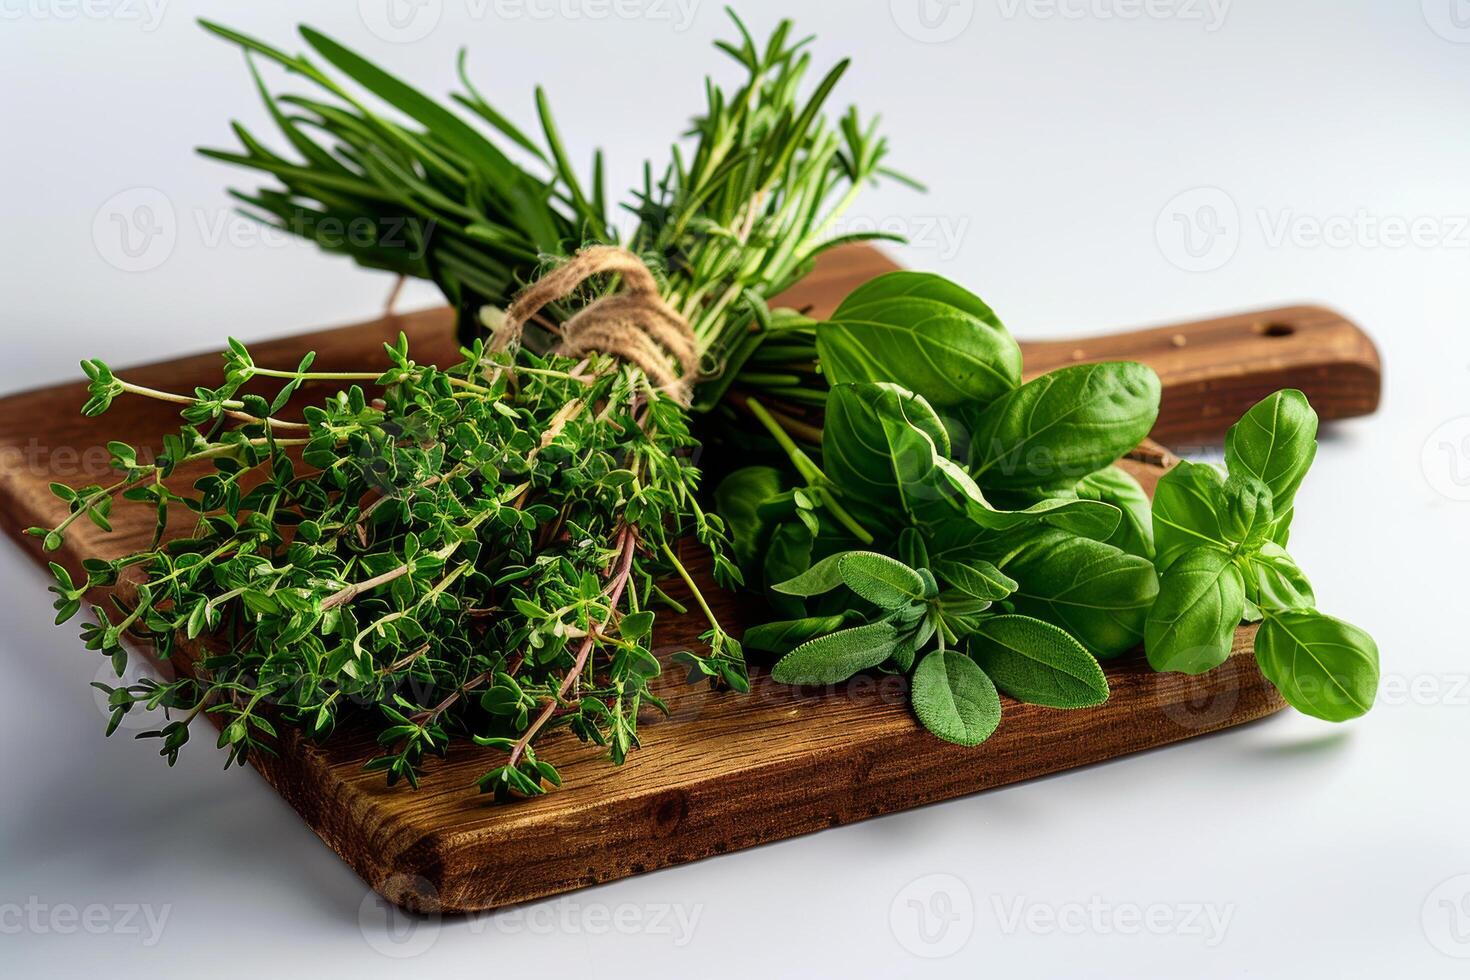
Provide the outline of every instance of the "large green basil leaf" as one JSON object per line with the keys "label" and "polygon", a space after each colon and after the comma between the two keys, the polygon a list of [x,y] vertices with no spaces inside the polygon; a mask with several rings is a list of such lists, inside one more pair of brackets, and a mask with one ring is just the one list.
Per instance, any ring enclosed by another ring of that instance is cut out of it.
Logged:
{"label": "large green basil leaf", "polygon": [[1151,368],[1135,362],[1107,362],[1066,367],[1038,377],[996,400],[977,416],[970,446],[970,471],[982,488],[1013,489],[1066,488],[1135,448],[1151,431],[1159,410],[1160,382]]}
{"label": "large green basil leaf", "polygon": [[821,685],[841,682],[860,672],[877,666],[889,658],[900,644],[900,636],[891,622],[883,621],[841,630],[804,642],[780,659],[773,668],[771,676],[777,683],[793,685]]}
{"label": "large green basil leaf", "polygon": [[1108,699],[1109,685],[1097,661],[1075,638],[1057,626],[1027,616],[1003,615],[984,620],[970,641],[969,653],[1001,691],[1023,702],[1058,708],[1076,708],[1101,704]]}
{"label": "large green basil leaf", "polygon": [[915,669],[912,680],[911,701],[916,714],[925,727],[938,737],[957,744],[971,746],[981,743],[995,731],[1001,718],[1001,704],[994,684],[972,660],[955,650],[935,651],[928,654]]}
{"label": "large green basil leaf", "polygon": [[882,515],[911,514],[936,502],[935,460],[949,452],[948,436],[941,421],[924,399],[893,384],[863,382],[835,385],[827,401],[822,443],[824,472],[847,500],[855,501]]}
{"label": "large green basil leaf", "polygon": [[1365,631],[1345,622],[1308,609],[1268,616],[1257,633],[1255,652],[1259,668],[1292,706],[1304,713],[1330,721],[1343,721],[1362,715],[1372,707],[1379,681],[1379,654],[1375,643]]}
{"label": "large green basil leaf", "polygon": [[1218,510],[1224,478],[1218,468],[1209,464],[1183,461],[1177,464],[1162,477],[1156,487],[1152,507],[1153,528],[1156,552],[1155,561],[1160,571],[1165,570],[1184,553],[1198,547],[1211,547],[1224,551],[1230,551],[1230,541],[1220,526]]}
{"label": "large green basil leaf", "polygon": [[1309,609],[1315,606],[1314,591],[1306,576],[1287,552],[1274,542],[1266,542],[1256,551],[1243,556],[1241,565],[1247,597],[1264,612],[1281,612],[1294,609]]}
{"label": "large green basil leaf", "polygon": [[1201,674],[1223,663],[1230,655],[1236,630],[1244,615],[1245,599],[1241,573],[1228,554],[1211,548],[1202,547],[1186,552],[1161,575],[1157,598],[1148,615],[1145,630],[1145,648],[1150,665],[1156,670]]}
{"label": "large green basil leaf", "polygon": [[782,615],[797,617],[804,615],[805,607],[802,599],[774,593],[776,584],[791,580],[807,570],[811,565],[814,537],[811,531],[801,523],[795,520],[778,525],[772,532],[763,562],[763,578],[773,610]]}
{"label": "large green basil leaf", "polygon": [[1315,456],[1318,417],[1303,393],[1293,388],[1274,393],[1253,406],[1228,432],[1225,445],[1225,459],[1231,473],[1249,473],[1263,482],[1271,490],[1274,511],[1278,519],[1287,518],[1296,493]]}
{"label": "large green basil leaf", "polygon": [[1010,598],[1017,612],[1056,624],[1078,639],[1091,653],[1101,658],[1115,656],[1135,646],[1142,639],[1146,617],[1159,589],[1153,563],[1105,543],[1049,529],[1029,539],[1003,569],[1018,582],[1018,589]]}
{"label": "large green basil leaf", "polygon": [[746,631],[741,642],[745,648],[777,654],[784,654],[805,642],[841,629],[848,621],[848,613],[828,616],[814,616],[768,623],[753,627]]}
{"label": "large green basil leaf", "polygon": [[722,480],[715,492],[716,510],[725,521],[731,537],[733,554],[740,567],[748,573],[754,568],[765,538],[773,522],[763,519],[760,510],[762,505],[783,493],[781,472],[771,466],[751,466],[736,470]]}
{"label": "large green basil leaf", "polygon": [[903,271],[884,274],[853,291],[826,322],[817,325],[817,348],[824,371],[833,384],[863,381],[897,383],[940,408],[989,402],[1021,383],[1021,350],[993,312],[981,299],[942,277],[926,273]]}
{"label": "large green basil leaf", "polygon": [[1152,560],[1155,552],[1151,506],[1148,496],[1138,482],[1128,473],[1115,465],[1104,467],[1085,477],[1077,484],[1075,491],[1080,499],[1104,502],[1118,508],[1121,518],[1116,529],[1104,540],[1129,553]]}

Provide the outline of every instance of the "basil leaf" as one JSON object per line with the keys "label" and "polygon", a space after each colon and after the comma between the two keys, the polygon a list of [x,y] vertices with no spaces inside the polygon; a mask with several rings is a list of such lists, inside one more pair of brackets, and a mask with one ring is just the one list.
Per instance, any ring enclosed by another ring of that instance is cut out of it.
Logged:
{"label": "basil leaf", "polygon": [[1230,542],[1222,529],[1217,511],[1224,479],[1217,468],[1208,463],[1179,462],[1161,478],[1155,490],[1152,508],[1152,518],[1156,551],[1154,560],[1160,571],[1166,570],[1182,554],[1201,546],[1213,547],[1223,551],[1230,551]]}
{"label": "basil leaf", "polygon": [[1004,599],[1017,589],[1017,583],[989,562],[978,559],[961,560],[942,558],[933,563],[933,571],[955,589],[975,599],[994,601]]}
{"label": "basil leaf", "polygon": [[1028,541],[1003,569],[1018,582],[1018,589],[1010,598],[1016,612],[1056,624],[1078,639],[1091,653],[1101,658],[1115,656],[1135,646],[1143,637],[1145,619],[1159,589],[1154,566],[1145,559],[1130,555],[1111,545],[1058,531],[1045,531]]}
{"label": "basil leaf", "polygon": [[1343,621],[1309,610],[1281,613],[1267,617],[1256,636],[1255,652],[1259,668],[1290,704],[1303,713],[1331,721],[1343,721],[1365,714],[1372,706],[1379,680],[1379,657],[1376,645],[1368,633]]}
{"label": "basil leaf", "polygon": [[1271,491],[1262,481],[1247,473],[1231,473],[1220,489],[1220,498],[1217,508],[1219,530],[1230,540],[1252,550],[1267,540],[1273,529],[1274,515]]}
{"label": "basil leaf", "polygon": [[1281,612],[1293,609],[1309,609],[1315,607],[1315,596],[1311,584],[1292,558],[1282,547],[1272,542],[1267,542],[1258,550],[1243,557],[1242,570],[1247,598],[1263,610]]}
{"label": "basil leaf", "polygon": [[1104,467],[1085,477],[1077,484],[1075,491],[1080,499],[1098,501],[1112,505],[1120,511],[1120,520],[1115,530],[1103,540],[1130,554],[1152,559],[1155,553],[1151,507],[1150,500],[1138,482],[1128,473],[1116,465]]}
{"label": "basil leaf", "polygon": [[1227,433],[1225,448],[1226,463],[1232,473],[1247,473],[1261,480],[1271,491],[1276,515],[1287,515],[1296,493],[1315,456],[1318,417],[1303,393],[1293,388],[1276,392],[1254,405]]}
{"label": "basil leaf", "polygon": [[970,747],[981,743],[995,731],[1001,716],[1001,704],[994,684],[972,660],[955,650],[932,651],[919,664],[912,677],[911,701],[916,714],[926,728],[941,739]]}
{"label": "basil leaf", "polygon": [[828,398],[823,433],[823,469],[845,499],[860,502],[885,514],[897,510],[911,515],[943,498],[934,478],[938,459],[949,452],[948,434],[939,418],[924,399],[892,384],[859,383],[835,385]]}
{"label": "basil leaf", "polygon": [[945,278],[925,273],[903,271],[884,274],[853,291],[826,322],[817,324],[817,349],[822,368],[832,383],[893,381],[940,408],[988,402],[1021,384],[1021,350],[990,308],[977,297]]}
{"label": "basil leaf", "polygon": [[1133,361],[1068,366],[1037,378],[994,401],[977,418],[970,449],[970,470],[980,487],[1006,489],[1060,488],[1072,486],[1082,477],[1113,462],[1138,445],[1150,432],[1158,415],[1160,388],[1158,377],[1150,368]]}
{"label": "basil leaf", "polygon": [[1162,574],[1157,598],[1148,615],[1145,630],[1145,648],[1150,665],[1156,670],[1198,674],[1206,672],[1224,662],[1230,654],[1236,629],[1244,615],[1245,597],[1241,574],[1228,554],[1209,548],[1198,548],[1185,553]]}
{"label": "basil leaf", "polygon": [[770,586],[774,591],[787,595],[806,597],[816,596],[830,591],[844,582],[839,563],[850,553],[844,552],[826,557],[802,571],[800,574]]}
{"label": "basil leaf", "polygon": [[716,510],[726,523],[730,535],[733,555],[741,568],[748,571],[754,567],[763,538],[768,532],[772,522],[762,517],[759,510],[761,505],[780,495],[783,490],[780,470],[769,466],[751,466],[736,470],[723,479],[715,491]]}
{"label": "basil leaf", "polygon": [[1109,696],[1109,684],[1096,659],[1072,636],[1057,626],[1027,616],[1003,615],[984,620],[970,642],[969,653],[1000,690],[1023,702],[1057,708],[1076,708],[1102,704]]}
{"label": "basil leaf", "polygon": [[773,609],[779,614],[796,617],[804,615],[804,604],[800,599],[774,593],[776,583],[788,581],[810,568],[815,536],[806,526],[795,520],[778,526],[772,533],[763,563],[763,579],[770,594],[768,598]]}
{"label": "basil leaf", "polygon": [[837,565],[842,582],[861,597],[885,609],[897,609],[925,599],[932,593],[919,573],[893,558],[872,552],[850,552],[839,556]]}
{"label": "basil leaf", "polygon": [[841,629],[848,619],[845,614],[827,616],[816,616],[768,623],[753,627],[745,632],[742,643],[745,648],[777,654],[784,654],[805,642]]}
{"label": "basil leaf", "polygon": [[779,660],[772,670],[772,679],[781,684],[796,685],[802,684],[819,685],[836,683],[847,679],[861,671],[875,667],[887,660],[899,644],[899,635],[892,624],[885,621],[841,630],[802,643]]}

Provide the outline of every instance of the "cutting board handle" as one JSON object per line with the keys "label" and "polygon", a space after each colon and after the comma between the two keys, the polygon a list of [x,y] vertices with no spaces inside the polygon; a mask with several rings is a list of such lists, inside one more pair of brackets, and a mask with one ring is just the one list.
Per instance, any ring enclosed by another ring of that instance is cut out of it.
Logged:
{"label": "cutting board handle", "polygon": [[1022,345],[1028,378],[1068,364],[1108,360],[1136,360],[1152,366],[1162,381],[1161,411],[1152,437],[1178,451],[1218,442],[1232,423],[1255,402],[1278,388],[1301,388],[1324,421],[1373,413],[1380,401],[1381,361],[1372,340],[1352,322],[1332,310],[1316,306],[1295,306],[1070,341],[1027,342]]}

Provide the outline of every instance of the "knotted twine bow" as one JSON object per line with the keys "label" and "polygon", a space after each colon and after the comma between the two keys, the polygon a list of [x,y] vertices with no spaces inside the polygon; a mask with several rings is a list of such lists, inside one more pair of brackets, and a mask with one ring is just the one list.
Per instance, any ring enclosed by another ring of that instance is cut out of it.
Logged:
{"label": "knotted twine bow", "polygon": [[568,298],[587,278],[611,272],[621,276],[623,289],[593,301],[561,325],[561,339],[553,353],[575,357],[597,350],[639,367],[654,384],[688,405],[697,373],[698,355],[689,323],[663,300],[653,275],[637,255],[619,246],[589,246],[521,291],[508,308],[502,322],[492,335],[491,350],[503,350],[519,341],[526,323],[548,304]]}

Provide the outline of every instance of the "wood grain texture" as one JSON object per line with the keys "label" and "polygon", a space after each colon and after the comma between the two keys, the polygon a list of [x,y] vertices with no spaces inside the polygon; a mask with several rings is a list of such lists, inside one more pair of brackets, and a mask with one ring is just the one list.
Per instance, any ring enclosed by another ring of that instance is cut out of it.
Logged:
{"label": "wood grain texture", "polygon": [[[538,799],[497,806],[476,792],[473,780],[498,759],[491,751],[456,743],[447,760],[431,762],[420,791],[389,787],[361,766],[375,751],[368,734],[346,725],[326,746],[284,733],[279,757],[252,760],[263,776],[372,887],[406,907],[455,911],[493,908],[1092,763],[1259,718],[1284,706],[1253,665],[1250,629],[1241,629],[1230,661],[1202,678],[1153,674],[1137,652],[1107,664],[1113,697],[1100,708],[1070,712],[1021,705],[1006,697],[998,733],[977,749],[954,747],[924,733],[911,716],[903,679],[860,677],[825,690],[777,686],[757,666],[750,696],[717,695],[667,676],[659,681],[672,715],[646,718],[643,745],[620,769],[560,731],[539,749],[558,764],[568,785]],[[1325,417],[1371,409],[1377,398],[1377,359],[1365,337],[1333,315],[1304,308],[1172,327],[1072,344],[1026,345],[1030,369],[1082,360],[1139,357],[1161,370],[1165,393],[1160,432],[1220,435],[1226,422],[1267,389],[1289,383],[1305,388]],[[79,416],[85,386],[74,384],[0,398],[0,523],[39,559],[38,540],[20,535],[26,526],[54,524],[64,510],[46,489],[53,479],[77,485],[104,477],[109,437],[149,446],[177,423],[171,406],[123,398],[101,421]],[[258,364],[289,369],[310,348],[323,366],[377,363],[381,343],[406,331],[419,361],[453,357],[452,322],[446,310],[431,310],[251,346]],[[787,300],[825,313],[856,284],[894,266],[875,251],[853,247],[833,254]],[[81,522],[56,560],[75,569],[84,554],[116,554],[143,544],[151,530],[126,506],[117,508],[112,536]],[[203,354],[126,371],[130,381],[173,389],[216,383],[219,355]],[[1280,357],[1276,339],[1252,329],[1257,322],[1296,324],[1303,334],[1333,338]],[[694,641],[700,621],[660,616],[659,651],[665,655]],[[1168,460],[1146,454],[1123,463],[1151,489]],[[751,613],[715,589],[723,615],[736,624]]]}

